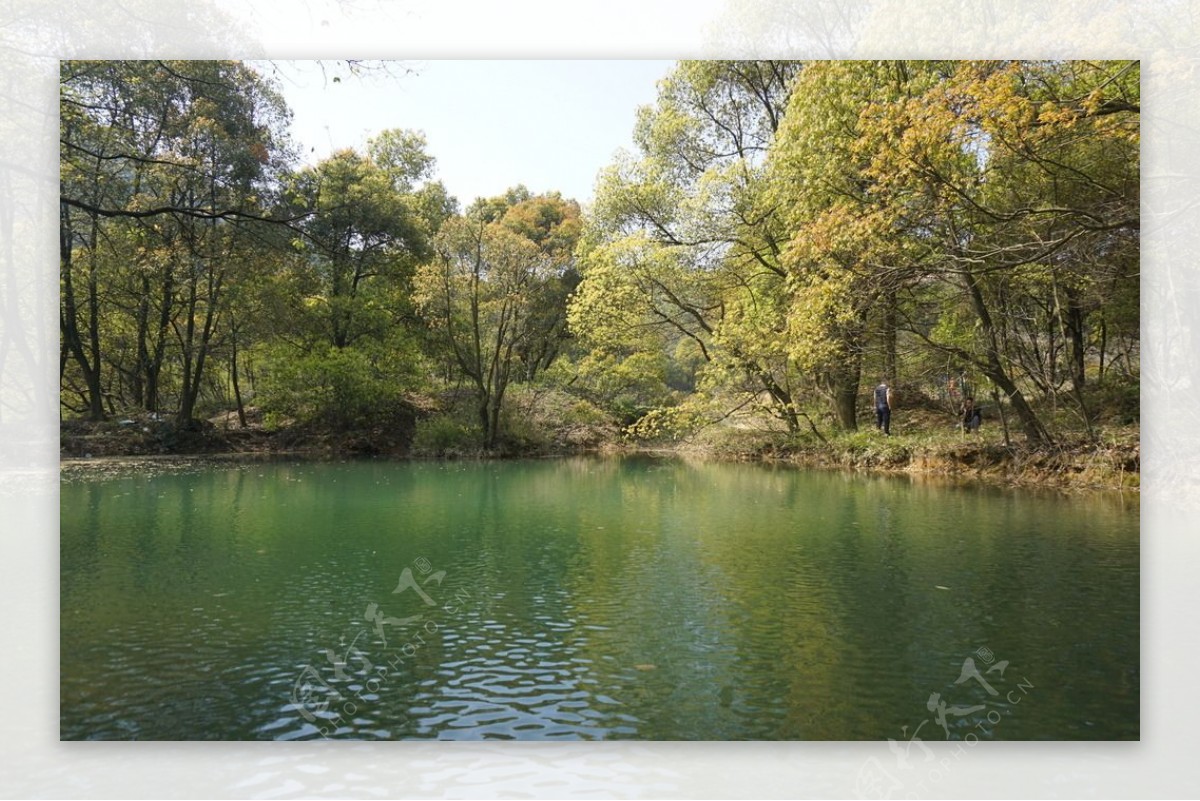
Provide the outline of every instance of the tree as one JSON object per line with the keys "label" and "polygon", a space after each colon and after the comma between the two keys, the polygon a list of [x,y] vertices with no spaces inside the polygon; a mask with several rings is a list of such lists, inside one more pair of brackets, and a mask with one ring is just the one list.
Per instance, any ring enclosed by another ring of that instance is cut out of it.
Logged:
{"label": "tree", "polygon": [[402,393],[418,387],[421,362],[419,323],[411,300],[415,267],[430,257],[433,232],[456,208],[442,184],[432,179],[435,165],[422,134],[396,129],[383,132],[367,142],[366,154],[346,149],[289,177],[285,193],[289,216],[304,216],[286,249],[291,252],[263,300],[280,320],[265,359],[264,403],[270,414],[345,429],[393,414],[403,406]]}
{"label": "tree", "polygon": [[872,331],[881,334],[882,366],[894,376],[898,365],[896,333],[904,331],[920,350],[938,353],[987,377],[1008,399],[1032,442],[1048,442],[1051,433],[1026,396],[1032,388],[1052,399],[1068,373],[1085,422],[1090,425],[1083,395],[1088,316],[1098,311],[1103,294],[1128,285],[1137,250],[1137,65],[1126,62],[840,62],[809,65],[795,82],[790,108],[771,155],[773,195],[789,227],[782,260],[791,278],[791,340],[796,363],[817,369],[845,424],[852,415],[861,362],[872,347]]}
{"label": "tree", "polygon": [[302,170],[290,180],[287,193],[295,213],[309,214],[302,224],[303,236],[294,240],[317,303],[308,307],[317,311],[323,333],[333,347],[343,349],[365,335],[378,335],[389,323],[387,306],[370,288],[373,283],[402,287],[410,278],[415,265],[427,257],[432,226],[440,222],[414,193],[414,183],[429,176],[434,161],[423,152],[423,139],[402,131],[389,131],[372,141],[369,148],[383,163],[349,150],[340,151],[316,166]]}
{"label": "tree", "polygon": [[611,341],[614,330],[662,332],[657,338],[640,338],[672,349],[681,337],[691,341],[706,362],[703,372],[738,395],[737,404],[758,399],[792,431],[798,431],[802,417],[796,399],[797,379],[786,349],[786,320],[779,302],[787,275],[779,261],[781,228],[776,209],[764,199],[764,163],[786,109],[791,83],[801,66],[796,62],[770,61],[683,62],[660,84],[657,105],[640,109],[635,136],[641,158],[623,155],[602,175],[581,252],[583,281],[571,304],[572,328],[593,344]]}
{"label": "tree", "polygon": [[1082,390],[1082,292],[1098,262],[1127,263],[1137,244],[1138,106],[1138,66],[1131,62],[964,62],[918,97],[869,110],[861,145],[871,162],[864,175],[874,182],[877,200],[900,221],[915,247],[923,249],[921,293],[931,284],[942,285],[971,312],[975,333],[971,348],[939,339],[927,316],[909,316],[904,325],[927,344],[973,365],[995,384],[1013,406],[1030,441],[1047,443],[1052,437],[1018,383],[1022,371],[1011,350],[1011,320],[1020,319],[1021,302],[1049,297],[1055,325],[1073,331],[1075,384]]}
{"label": "tree", "polygon": [[504,398],[511,381],[519,374],[530,378],[552,361],[562,334],[562,324],[573,251],[580,227],[578,205],[555,194],[529,198],[509,204],[511,197],[477,201],[464,215],[446,220],[435,240],[435,257],[417,272],[418,301],[438,340],[474,391],[477,417],[485,448],[494,449],[498,442]]}
{"label": "tree", "polygon": [[[126,368],[139,404],[157,408],[165,324],[175,327],[180,369],[179,420],[189,421],[199,394],[211,337],[223,309],[222,286],[235,261],[229,248],[246,236],[248,226],[267,220],[264,209],[274,181],[287,156],[284,131],[286,109],[273,89],[254,71],[237,62],[64,62],[61,68],[61,206],[62,326],[64,359],[74,357],[87,385],[89,415],[103,417],[102,380],[105,359],[101,341],[101,302],[98,271],[103,255],[128,246],[139,276],[128,275],[144,300],[136,309],[138,360]],[[76,283],[76,256],[87,258],[86,293],[83,304]],[[108,278],[106,288],[122,282]]]}
{"label": "tree", "polygon": [[513,201],[499,217],[499,224],[506,229],[534,243],[542,257],[548,260],[549,269],[542,272],[539,289],[530,300],[527,335],[519,342],[516,351],[522,381],[531,382],[554,362],[568,338],[566,310],[568,299],[579,283],[579,274],[575,261],[574,252],[581,233],[581,212],[577,202],[564,200],[557,192]]}
{"label": "tree", "polygon": [[[788,111],[770,155],[771,196],[785,222],[786,234],[781,260],[789,275],[787,314],[792,356],[798,366],[812,374],[844,431],[856,429],[857,400],[865,355],[876,343],[883,353],[881,372],[894,381],[897,377],[896,336],[896,294],[909,275],[909,261],[913,258],[885,210],[873,198],[874,183],[865,175],[866,161],[857,146],[862,135],[860,117],[865,109],[896,102],[927,86],[938,68],[937,63],[857,62],[819,62],[807,65],[794,84]],[[871,330],[879,332],[879,343],[870,341]]]}

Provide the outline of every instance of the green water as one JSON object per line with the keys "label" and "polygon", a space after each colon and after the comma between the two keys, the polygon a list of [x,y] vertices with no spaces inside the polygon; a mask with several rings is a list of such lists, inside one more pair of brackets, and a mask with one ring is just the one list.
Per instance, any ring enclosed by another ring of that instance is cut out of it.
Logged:
{"label": "green water", "polygon": [[199,467],[179,472],[65,479],[61,488],[61,738],[66,739],[243,739],[370,738],[905,739],[918,729],[922,739],[1136,739],[1139,734],[1139,547],[1137,499],[1094,494],[1078,497],[737,465],[632,459],[558,461],[475,463],[252,463]]}

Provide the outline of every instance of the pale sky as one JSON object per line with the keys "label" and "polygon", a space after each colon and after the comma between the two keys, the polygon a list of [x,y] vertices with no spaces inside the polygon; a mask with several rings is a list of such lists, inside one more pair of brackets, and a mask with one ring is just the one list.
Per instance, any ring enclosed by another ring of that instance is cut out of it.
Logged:
{"label": "pale sky", "polygon": [[618,148],[633,149],[632,135],[637,107],[655,101],[657,81],[671,71],[673,61],[629,60],[582,61],[531,61],[429,60],[398,63],[391,77],[345,77],[334,83],[331,70],[304,61],[281,65],[280,87],[294,115],[292,133],[307,163],[315,163],[338,148],[363,148],[368,138],[387,128],[419,129],[427,136],[428,152],[437,159],[435,178],[443,182],[464,208],[476,197],[497,195],[521,182],[536,194],[556,190],[583,203],[590,202],[597,172],[611,162]]}

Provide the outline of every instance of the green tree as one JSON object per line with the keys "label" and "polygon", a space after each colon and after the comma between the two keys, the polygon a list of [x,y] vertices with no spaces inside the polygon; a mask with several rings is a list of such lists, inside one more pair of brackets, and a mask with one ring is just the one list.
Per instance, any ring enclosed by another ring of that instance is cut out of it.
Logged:
{"label": "green tree", "polygon": [[[900,221],[915,248],[924,250],[918,293],[938,284],[973,317],[974,337],[970,348],[938,338],[927,314],[910,316],[905,326],[928,345],[972,365],[995,384],[1012,405],[1029,440],[1046,443],[1052,436],[1022,389],[1021,378],[1032,379],[1030,366],[1023,367],[1012,351],[1014,322],[1028,316],[1032,303],[1049,309],[1050,330],[1071,330],[1074,380],[1082,407],[1084,289],[1104,284],[1103,273],[1125,276],[1116,283],[1128,283],[1128,266],[1138,246],[1138,64],[1129,62],[967,62],[917,97],[870,109],[861,146],[871,162],[865,173],[892,222]],[[1047,332],[1035,334],[1034,342],[1050,343]]]}
{"label": "green tree", "polygon": [[421,366],[420,324],[412,304],[413,274],[418,264],[430,257],[433,232],[456,208],[441,182],[433,180],[435,159],[427,153],[423,135],[395,128],[368,141],[365,154],[346,149],[289,177],[285,192],[289,216],[304,216],[289,244],[290,257],[281,261],[279,275],[258,296],[278,322],[264,355],[263,405],[272,416],[289,418],[347,430],[387,416],[404,406],[403,393],[419,387]]}
{"label": "green tree", "polygon": [[430,209],[414,194],[413,183],[427,176],[433,161],[420,150],[421,141],[398,131],[386,133],[369,146],[385,163],[349,150],[340,151],[313,167],[303,169],[290,180],[287,193],[295,211],[308,213],[302,225],[303,235],[295,240],[304,272],[312,288],[306,310],[320,318],[316,324],[334,348],[345,348],[364,336],[380,334],[389,325],[389,311],[381,294],[390,287],[406,285],[418,263],[428,257],[431,225],[441,221],[429,218]]}
{"label": "green tree", "polygon": [[[83,375],[90,417],[103,417],[104,332],[122,330],[121,309],[108,302],[118,296],[117,287],[135,288],[143,299],[133,312],[137,357],[117,372],[130,379],[133,400],[156,410],[170,326],[180,381],[177,414],[181,422],[190,420],[201,387],[211,339],[224,306],[222,287],[231,270],[247,267],[231,249],[251,235],[248,228],[269,220],[264,211],[279,170],[288,157],[284,128],[287,112],[276,92],[255,72],[239,62],[64,62],[61,68],[61,238],[63,367],[72,358]],[[78,287],[76,264],[83,257],[86,265],[84,292]],[[110,260],[111,272],[101,277],[99,272],[107,256],[124,255]]]}
{"label": "green tree", "polygon": [[531,378],[552,361],[563,333],[563,318],[573,261],[573,252],[580,226],[578,205],[555,194],[510,201],[521,195],[510,193],[510,197],[478,201],[463,215],[445,221],[435,240],[435,257],[417,272],[418,301],[439,343],[474,391],[477,416],[485,448],[494,449],[499,441],[502,407],[511,380],[520,376]]}
{"label": "green tree", "polygon": [[601,177],[581,251],[583,280],[570,309],[573,329],[591,343],[608,343],[621,332],[660,331],[659,337],[639,336],[640,343],[673,349],[681,337],[691,341],[706,363],[703,372],[738,397],[735,404],[757,399],[794,432],[803,418],[797,403],[797,377],[789,362],[782,297],[787,275],[779,260],[782,229],[776,209],[765,199],[764,163],[787,106],[791,83],[801,66],[796,62],[766,61],[683,62],[660,84],[657,104],[640,110],[635,138],[641,157],[622,155]]}
{"label": "green tree", "polygon": [[[862,135],[860,118],[865,109],[896,102],[929,84],[938,67],[936,63],[911,65],[900,62],[845,62],[808,63],[794,84],[789,108],[770,156],[771,195],[786,223],[786,242],[781,259],[789,274],[787,313],[792,355],[798,367],[812,374],[843,430],[855,430],[858,395],[865,356],[874,345],[882,352],[881,371],[894,381],[898,376],[896,348],[896,293],[909,274],[910,253],[872,194],[874,183],[865,176],[866,161],[857,146]],[[873,331],[879,333],[877,344],[869,338]]]}

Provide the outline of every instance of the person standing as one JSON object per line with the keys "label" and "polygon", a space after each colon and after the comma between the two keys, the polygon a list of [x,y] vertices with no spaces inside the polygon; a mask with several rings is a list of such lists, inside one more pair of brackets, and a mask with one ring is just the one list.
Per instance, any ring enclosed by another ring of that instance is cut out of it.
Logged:
{"label": "person standing", "polygon": [[893,397],[893,393],[885,378],[874,390],[874,400],[876,416],[876,427],[890,437],[890,420]]}
{"label": "person standing", "polygon": [[981,409],[976,405],[972,396],[967,396],[964,401],[960,409],[962,429],[966,432],[973,433],[980,428],[981,420]]}

